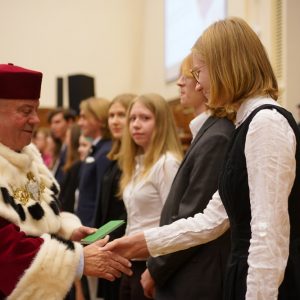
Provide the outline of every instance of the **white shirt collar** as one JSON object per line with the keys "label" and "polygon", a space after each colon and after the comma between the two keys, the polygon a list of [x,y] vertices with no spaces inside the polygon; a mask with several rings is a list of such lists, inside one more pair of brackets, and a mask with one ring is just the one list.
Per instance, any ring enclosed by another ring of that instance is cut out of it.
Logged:
{"label": "white shirt collar", "polygon": [[197,116],[191,121],[189,125],[193,138],[194,139],[201,128],[205,122],[210,116],[210,113],[208,111],[204,111],[206,112],[203,112]]}
{"label": "white shirt collar", "polygon": [[98,145],[97,144],[101,139],[101,137],[99,137],[95,138],[92,142],[92,145],[94,146]]}
{"label": "white shirt collar", "polygon": [[276,101],[271,98],[262,96],[259,97],[251,98],[244,101],[241,105],[237,111],[236,119],[235,124],[236,127],[239,127],[251,113],[252,112],[257,108],[262,105],[266,104],[270,104],[280,106]]}

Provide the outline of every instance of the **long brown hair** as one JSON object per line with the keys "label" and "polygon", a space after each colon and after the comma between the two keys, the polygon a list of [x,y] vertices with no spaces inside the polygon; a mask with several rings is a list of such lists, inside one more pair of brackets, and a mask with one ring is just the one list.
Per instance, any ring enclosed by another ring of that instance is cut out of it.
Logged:
{"label": "long brown hair", "polygon": [[68,129],[70,131],[69,142],[67,149],[66,158],[66,160],[65,164],[63,168],[64,172],[65,172],[76,162],[80,160],[78,149],[79,145],[79,138],[81,134],[81,130],[79,126],[80,125],[74,124]]}
{"label": "long brown hair", "polygon": [[155,128],[151,140],[150,145],[145,153],[143,161],[143,172],[140,177],[144,177],[149,172],[151,168],[159,159],[162,155],[168,152],[172,153],[179,161],[182,159],[182,149],[176,130],[173,116],[168,104],[164,98],[156,94],[146,94],[136,97],[131,103],[127,112],[127,120],[123,135],[119,163],[122,170],[122,174],[120,184],[120,196],[123,192],[125,187],[129,183],[133,176],[136,164],[135,158],[140,152],[140,147],[134,143],[129,132],[129,118],[132,107],[137,102],[142,104],[154,114],[155,118]]}

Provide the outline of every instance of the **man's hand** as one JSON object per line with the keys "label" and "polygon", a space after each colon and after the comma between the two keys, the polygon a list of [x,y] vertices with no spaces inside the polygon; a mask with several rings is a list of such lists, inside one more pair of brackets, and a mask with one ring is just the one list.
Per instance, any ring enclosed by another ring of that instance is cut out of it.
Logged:
{"label": "man's hand", "polygon": [[132,271],[130,270],[131,264],[128,260],[115,253],[113,253],[110,251],[103,251],[103,247],[107,242],[109,237],[108,236],[104,239],[96,242],[87,246],[83,249],[84,257],[84,268],[83,273],[88,276],[93,276],[103,278],[112,281],[116,278],[120,277],[122,272],[128,275],[132,275]]}
{"label": "man's hand", "polygon": [[144,294],[147,298],[154,299],[155,297],[155,282],[152,277],[148,269],[147,268],[141,276],[141,281],[140,281],[142,286],[144,290]]}
{"label": "man's hand", "polygon": [[103,246],[103,250],[106,250],[111,251],[129,259],[136,258],[140,258],[144,259],[148,257],[149,253],[146,242],[143,232],[128,236],[126,236],[115,240],[109,243],[104,247]]}
{"label": "man's hand", "polygon": [[84,238],[88,235],[89,235],[95,232],[97,230],[94,228],[84,226],[80,226],[72,232],[72,234],[70,238],[70,240],[75,241],[79,241]]}

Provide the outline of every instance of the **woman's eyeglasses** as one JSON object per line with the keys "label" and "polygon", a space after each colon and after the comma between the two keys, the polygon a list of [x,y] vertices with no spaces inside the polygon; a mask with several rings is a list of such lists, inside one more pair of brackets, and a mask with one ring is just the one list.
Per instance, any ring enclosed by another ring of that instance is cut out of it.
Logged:
{"label": "woman's eyeglasses", "polygon": [[191,69],[190,71],[193,77],[196,81],[196,82],[200,84],[199,80],[199,76],[200,70],[198,69],[199,70],[195,70]]}

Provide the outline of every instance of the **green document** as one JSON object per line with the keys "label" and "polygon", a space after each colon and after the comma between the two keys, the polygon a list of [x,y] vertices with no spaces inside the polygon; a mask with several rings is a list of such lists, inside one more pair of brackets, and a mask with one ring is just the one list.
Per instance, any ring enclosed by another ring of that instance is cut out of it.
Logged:
{"label": "green document", "polygon": [[111,232],[113,231],[125,223],[125,221],[123,220],[112,220],[100,227],[97,231],[92,234],[88,235],[88,236],[81,240],[81,244],[86,245],[90,244],[98,240],[103,238]]}

